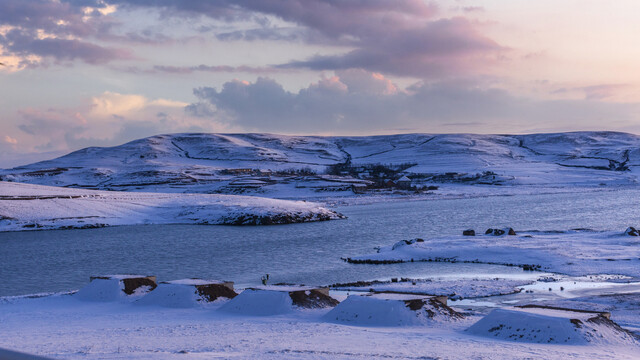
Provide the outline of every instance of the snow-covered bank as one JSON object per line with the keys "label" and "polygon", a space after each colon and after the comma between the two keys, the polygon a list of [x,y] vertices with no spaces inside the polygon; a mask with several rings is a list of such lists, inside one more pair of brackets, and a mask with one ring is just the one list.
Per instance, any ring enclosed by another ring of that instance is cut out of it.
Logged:
{"label": "snow-covered bank", "polygon": [[372,291],[380,293],[390,292],[412,294],[417,294],[439,296],[445,296],[451,299],[457,299],[483,297],[510,294],[520,292],[522,286],[533,283],[533,280],[517,279],[505,279],[501,278],[485,279],[478,278],[466,279],[398,279],[397,278],[392,281],[383,281],[359,282],[348,284],[337,284],[333,286],[334,289],[345,291]]}
{"label": "snow-covered bank", "polygon": [[280,200],[248,196],[205,194],[174,194],[119,192],[84,190],[4,182],[0,182],[0,231],[12,231],[48,229],[86,228],[116,225],[151,224],[201,224],[246,225],[281,224],[338,219],[341,215],[318,204],[309,202]]}
{"label": "snow-covered bank", "polygon": [[521,232],[513,236],[507,235],[455,236],[429,239],[403,240],[392,245],[380,248],[377,253],[368,255],[351,257],[345,260],[354,263],[368,263],[379,264],[399,262],[426,261],[461,262],[470,262],[519,266],[525,269],[539,270],[576,276],[594,274],[617,274],[640,277],[640,237],[627,235],[622,232],[599,232],[584,230],[573,230],[562,232]]}

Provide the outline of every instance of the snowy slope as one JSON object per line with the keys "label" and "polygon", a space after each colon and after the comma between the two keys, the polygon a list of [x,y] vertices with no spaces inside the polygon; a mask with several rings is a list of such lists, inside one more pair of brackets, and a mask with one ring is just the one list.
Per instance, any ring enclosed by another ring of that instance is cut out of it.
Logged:
{"label": "snowy slope", "polygon": [[492,172],[496,174],[476,181],[509,185],[537,185],[562,186],[612,184],[637,185],[640,168],[640,137],[632,134],[609,132],[576,132],[572,133],[514,135],[444,134],[440,135],[412,134],[358,137],[320,137],[261,134],[185,134],[159,135],[108,148],[86,148],[56,159],[0,171],[0,180],[25,182],[33,184],[141,191],[233,193],[233,180],[258,177],[267,182],[254,191],[276,196],[287,189],[305,195],[293,185],[307,182],[308,178],[239,173],[224,173],[224,169],[254,169],[277,171],[309,169],[318,173],[324,173],[330,165],[345,164],[357,169],[372,164],[407,165],[403,172],[413,179],[421,179],[432,183],[459,182],[473,184],[468,179],[484,172]]}
{"label": "snowy slope", "polygon": [[142,193],[84,190],[5,182],[0,182],[0,231],[16,231],[21,230],[98,227],[113,225],[152,224],[222,224],[243,225],[276,224],[326,220],[341,218],[339,214],[313,203],[234,195]]}

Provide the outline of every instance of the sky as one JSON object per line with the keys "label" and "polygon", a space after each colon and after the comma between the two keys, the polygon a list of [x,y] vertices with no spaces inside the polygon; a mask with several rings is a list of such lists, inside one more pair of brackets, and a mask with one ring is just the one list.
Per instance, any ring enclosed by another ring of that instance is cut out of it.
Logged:
{"label": "sky", "polygon": [[54,157],[88,146],[112,146],[155,134],[185,132],[262,132],[297,135],[366,135],[408,133],[526,133],[595,130],[608,130],[640,133],[640,21],[640,2],[635,0],[441,0],[0,0],[0,169]]}

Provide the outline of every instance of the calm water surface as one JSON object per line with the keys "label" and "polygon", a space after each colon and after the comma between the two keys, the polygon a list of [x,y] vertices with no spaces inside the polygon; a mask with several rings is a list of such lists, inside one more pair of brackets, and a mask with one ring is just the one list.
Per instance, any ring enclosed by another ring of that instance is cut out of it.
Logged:
{"label": "calm water surface", "polygon": [[628,225],[640,226],[640,210],[636,202],[640,194],[639,190],[622,190],[613,192],[518,196],[447,200],[433,200],[381,203],[338,208],[350,219],[329,222],[259,227],[199,226],[194,225],[128,226],[82,230],[0,233],[0,295],[14,295],[77,289],[87,283],[90,275],[117,273],[140,273],[157,275],[159,280],[198,277],[233,280],[240,286],[257,284],[262,274],[269,273],[273,282],[289,282],[322,285],[331,283],[402,276],[419,277],[459,274],[508,274],[515,277],[522,273],[521,269],[477,264],[414,263],[379,266],[346,264],[339,258],[374,252],[373,247],[409,238],[460,234],[463,229],[471,228],[483,232],[487,227],[510,226],[518,230],[563,230],[574,228],[623,231]]}

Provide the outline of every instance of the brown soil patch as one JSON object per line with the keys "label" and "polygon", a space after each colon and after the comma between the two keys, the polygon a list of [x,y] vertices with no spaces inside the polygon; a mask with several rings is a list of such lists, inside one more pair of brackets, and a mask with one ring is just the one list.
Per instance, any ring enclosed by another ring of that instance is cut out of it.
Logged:
{"label": "brown soil patch", "polygon": [[294,305],[299,307],[306,308],[320,308],[335,307],[339,302],[335,299],[326,294],[320,290],[316,289],[311,290],[306,290],[294,291],[289,293]]}
{"label": "brown soil patch", "polygon": [[231,299],[238,295],[234,290],[223,284],[207,284],[205,285],[197,285],[195,286],[198,293],[200,295],[209,302],[214,302],[217,298],[222,297]]}

